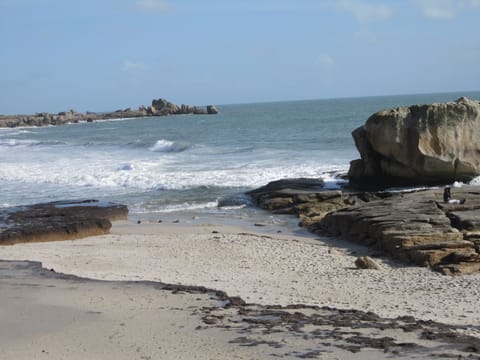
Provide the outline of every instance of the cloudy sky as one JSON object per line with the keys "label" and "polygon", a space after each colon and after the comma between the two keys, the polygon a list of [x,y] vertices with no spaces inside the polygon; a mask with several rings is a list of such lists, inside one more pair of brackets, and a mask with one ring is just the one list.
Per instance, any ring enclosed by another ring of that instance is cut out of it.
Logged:
{"label": "cloudy sky", "polygon": [[480,0],[147,0],[0,0],[0,113],[7,114],[43,111],[56,112],[72,108],[81,111],[101,111],[149,104],[152,98],[164,97],[174,102],[202,105],[381,95],[480,90]]}

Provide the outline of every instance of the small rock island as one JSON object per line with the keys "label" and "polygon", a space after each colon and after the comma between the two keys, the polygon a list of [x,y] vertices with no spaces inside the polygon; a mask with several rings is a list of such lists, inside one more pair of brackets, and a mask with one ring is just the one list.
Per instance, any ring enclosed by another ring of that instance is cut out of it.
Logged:
{"label": "small rock island", "polygon": [[98,120],[105,120],[123,118],[135,118],[159,116],[178,115],[194,114],[195,115],[207,115],[218,114],[218,109],[213,105],[209,105],[205,108],[201,107],[186,105],[176,105],[164,99],[153,99],[150,106],[141,106],[137,109],[127,108],[105,113],[97,112],[77,112],[73,110],[61,112],[54,114],[44,112],[31,115],[0,115],[0,128],[5,127],[11,128],[16,127],[38,126],[61,125],[70,123],[87,122],[92,122]]}

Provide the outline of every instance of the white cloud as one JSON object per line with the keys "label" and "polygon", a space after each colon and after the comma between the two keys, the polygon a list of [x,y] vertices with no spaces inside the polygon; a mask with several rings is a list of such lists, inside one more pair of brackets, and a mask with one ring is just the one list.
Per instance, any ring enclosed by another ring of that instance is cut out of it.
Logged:
{"label": "white cloud", "polygon": [[446,20],[451,19],[457,16],[457,14],[463,11],[471,9],[480,8],[480,0],[412,0],[422,11],[424,15],[429,18],[435,19]]}
{"label": "white cloud", "polygon": [[325,53],[321,53],[317,58],[317,64],[321,66],[323,68],[331,68],[335,66],[335,62],[331,56],[329,54]]}
{"label": "white cloud", "polygon": [[360,22],[365,23],[378,21],[382,21],[386,20],[392,16],[392,9],[388,5],[382,4],[373,4],[360,0],[337,0],[336,5],[337,9],[350,14],[356,18]]}
{"label": "white cloud", "polygon": [[362,30],[364,31],[358,31],[353,34],[353,36],[354,40],[359,42],[366,43],[375,43],[378,41],[378,37],[375,33],[368,31]]}
{"label": "white cloud", "polygon": [[422,10],[423,14],[427,17],[437,19],[449,19],[455,17],[456,13],[460,10],[460,2],[462,1],[456,0],[414,0],[417,4]]}
{"label": "white cloud", "polygon": [[122,70],[125,72],[129,72],[134,71],[141,70],[145,69],[145,65],[141,63],[136,63],[132,61],[128,60],[124,60],[122,66]]}
{"label": "white cloud", "polygon": [[480,0],[470,0],[469,2],[471,7],[474,8],[480,8]]}
{"label": "white cloud", "polygon": [[165,13],[171,10],[170,6],[166,0],[137,0],[135,4],[135,7],[139,10],[147,12],[150,12]]}

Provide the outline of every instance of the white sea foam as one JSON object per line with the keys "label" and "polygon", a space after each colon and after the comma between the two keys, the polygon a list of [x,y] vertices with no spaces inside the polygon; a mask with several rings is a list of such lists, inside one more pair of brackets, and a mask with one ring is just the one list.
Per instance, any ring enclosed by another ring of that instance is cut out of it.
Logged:
{"label": "white sea foam", "polygon": [[150,151],[155,152],[180,152],[186,150],[188,147],[188,145],[175,142],[163,139],[161,139],[156,142],[153,146],[149,148]]}
{"label": "white sea foam", "polygon": [[168,213],[186,211],[202,210],[215,208],[219,205],[217,201],[211,201],[213,202],[195,203],[185,202],[183,203],[163,206],[158,208],[154,210],[136,209],[135,213],[139,214],[146,213],[152,214],[157,213]]}
{"label": "white sea foam", "polygon": [[40,142],[38,141],[30,140],[26,140],[10,138],[5,138],[7,139],[0,139],[0,146],[8,147],[25,146],[32,146],[40,144]]}
{"label": "white sea foam", "polygon": [[14,182],[29,183],[35,186],[42,184],[50,184],[64,186],[106,188],[120,188],[136,190],[182,190],[207,186],[236,188],[255,187],[261,186],[270,181],[282,178],[309,177],[327,177],[327,183],[332,184],[336,181],[330,175],[325,173],[332,170],[332,166],[320,166],[314,162],[293,167],[276,164],[267,167],[262,164],[252,164],[244,163],[234,168],[228,167],[221,169],[203,168],[205,164],[189,165],[185,171],[182,167],[174,168],[160,159],[155,161],[150,160],[137,160],[126,163],[113,159],[96,158],[85,153],[83,157],[74,157],[67,153],[64,157],[57,159],[46,158],[42,161],[36,161],[20,164],[16,162],[4,163],[0,170],[0,180]]}
{"label": "white sea foam", "polygon": [[[135,212],[168,211],[207,209],[239,209],[245,206],[244,198],[234,202],[228,197],[282,178],[323,178],[328,188],[336,188],[342,184],[332,173],[347,170],[349,160],[357,156],[348,129],[354,128],[348,117],[338,118],[338,104],[332,104],[333,110],[326,110],[323,101],[316,107],[300,110],[287,104],[236,106],[216,117],[165,117],[158,121],[139,119],[111,123],[99,122],[92,126],[87,124],[29,129],[30,134],[26,134],[24,129],[0,130],[0,185],[4,194],[1,202],[13,204],[80,198],[90,198],[121,202],[133,207]],[[348,104],[341,109],[350,109]]]}
{"label": "white sea foam", "polygon": [[[479,177],[475,177],[475,178],[471,180],[469,184],[471,185],[480,186],[480,175]],[[462,183],[458,183],[460,184],[456,184],[458,185],[456,186],[461,185],[459,186],[460,188]]]}

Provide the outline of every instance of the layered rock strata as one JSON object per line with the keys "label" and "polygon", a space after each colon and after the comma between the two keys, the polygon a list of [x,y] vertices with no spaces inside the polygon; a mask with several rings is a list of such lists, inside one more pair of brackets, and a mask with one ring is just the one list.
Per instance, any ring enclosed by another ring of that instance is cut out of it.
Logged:
{"label": "layered rock strata", "polygon": [[473,187],[455,189],[454,196],[467,199],[464,205],[443,204],[443,189],[406,192],[353,192],[337,190],[327,190],[320,187],[321,181],[310,181],[310,188],[307,180],[301,178],[297,186],[296,180],[280,181],[255,190],[248,194],[263,208],[279,214],[294,214],[300,217],[300,225],[306,227],[313,233],[336,236],[376,248],[404,262],[428,267],[446,274],[462,274],[480,271],[480,189]]}
{"label": "layered rock strata", "polygon": [[478,141],[480,134],[480,102],[465,98],[461,98],[454,102],[410,106],[381,111],[372,115],[364,125],[353,131],[352,135],[362,159],[352,161],[348,175],[351,185],[366,189],[375,189],[393,186],[444,184],[460,181],[468,181],[480,174],[480,145]]}
{"label": "layered rock strata", "polygon": [[127,108],[105,113],[91,112],[82,113],[73,110],[61,112],[54,114],[44,112],[31,115],[0,115],[0,127],[14,127],[60,125],[71,123],[86,122],[92,122],[98,120],[105,120],[123,118],[135,118],[155,116],[181,115],[188,114],[202,115],[211,114],[218,114],[218,110],[214,105],[210,105],[205,108],[187,105],[176,105],[164,99],[153,99],[151,106],[141,106],[137,109]]}
{"label": "layered rock strata", "polygon": [[101,203],[95,200],[87,200],[83,201],[73,201],[55,202],[0,209],[0,245],[10,245],[15,243],[53,241],[60,240],[71,240],[90,236],[107,234],[112,226],[111,221],[127,219],[128,211],[127,206],[109,203]]}

